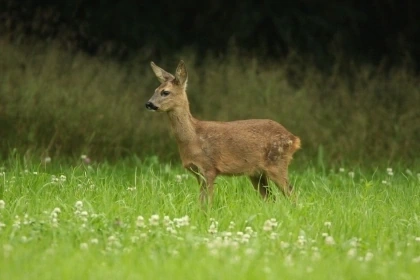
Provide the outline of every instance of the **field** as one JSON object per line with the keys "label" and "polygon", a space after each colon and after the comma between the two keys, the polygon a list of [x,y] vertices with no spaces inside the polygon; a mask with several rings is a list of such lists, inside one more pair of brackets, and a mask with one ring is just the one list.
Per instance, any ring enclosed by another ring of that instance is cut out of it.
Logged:
{"label": "field", "polygon": [[276,192],[276,202],[263,202],[244,177],[218,178],[214,204],[207,210],[201,208],[198,199],[198,187],[194,179],[178,166],[160,163],[154,158],[125,160],[114,164],[89,162],[88,158],[64,162],[46,161],[41,164],[25,164],[19,159],[5,160],[0,172],[0,279],[419,279],[420,273],[420,171],[400,165],[376,169],[343,167],[324,171],[316,166],[301,168],[291,165],[291,181],[295,183],[296,192],[293,200],[286,199]]}

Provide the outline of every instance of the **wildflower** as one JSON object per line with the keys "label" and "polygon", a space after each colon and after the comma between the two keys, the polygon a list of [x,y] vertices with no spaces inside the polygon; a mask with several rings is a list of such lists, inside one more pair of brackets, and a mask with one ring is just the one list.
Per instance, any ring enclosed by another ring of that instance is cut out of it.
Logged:
{"label": "wildflower", "polygon": [[90,243],[93,244],[98,244],[99,243],[98,239],[94,238],[90,240]]}
{"label": "wildflower", "polygon": [[303,246],[305,245],[307,241],[304,235],[299,235],[298,238],[297,242],[298,246],[302,247]]}
{"label": "wildflower", "polygon": [[75,208],[79,210],[81,210],[83,207],[83,202],[81,201],[77,201],[75,204]]}
{"label": "wildflower", "polygon": [[46,164],[51,162],[51,157],[45,157],[43,160],[44,164],[45,162]]}
{"label": "wildflower", "polygon": [[88,244],[86,243],[81,243],[80,245],[80,249],[83,250],[87,250],[88,248]]}
{"label": "wildflower", "polygon": [[324,226],[328,228],[330,228],[332,224],[330,221],[326,221],[325,223],[324,221]]}
{"label": "wildflower", "polygon": [[347,253],[348,257],[351,257],[352,258],[356,256],[357,254],[357,249],[355,248],[350,248],[348,252]]}
{"label": "wildflower", "polygon": [[21,223],[20,219],[18,215],[16,215],[15,218],[15,220],[13,224],[13,228],[17,230],[18,229],[20,228]]}
{"label": "wildflower", "polygon": [[163,219],[163,224],[164,226],[168,226],[172,225],[173,222],[170,220],[170,217],[165,215]]}
{"label": "wildflower", "polygon": [[412,176],[413,174],[411,170],[410,169],[406,169],[405,171],[407,175]]}
{"label": "wildflower", "polygon": [[412,259],[412,262],[416,263],[420,263],[420,256],[417,257]]}
{"label": "wildflower", "polygon": [[290,244],[286,242],[282,241],[280,243],[280,248],[282,249],[286,249],[290,247]]}
{"label": "wildflower", "polygon": [[416,242],[420,242],[420,237],[416,237],[415,240]]}
{"label": "wildflower", "polygon": [[65,182],[67,178],[66,177],[65,175],[60,175],[59,180],[61,182]]}
{"label": "wildflower", "polygon": [[253,227],[247,226],[245,229],[245,233],[250,234],[248,235],[252,235],[254,232],[252,228]]}
{"label": "wildflower", "polygon": [[182,176],[180,175],[176,175],[175,178],[176,182],[180,183],[182,180]]}
{"label": "wildflower", "polygon": [[152,215],[149,219],[149,224],[152,226],[158,226],[159,224],[159,215],[155,214],[156,215]]}
{"label": "wildflower", "polygon": [[369,252],[367,252],[364,259],[365,261],[369,261],[372,260],[373,256],[374,256],[373,253]]}
{"label": "wildflower", "polygon": [[208,231],[210,234],[214,234],[218,232],[218,222],[213,220],[211,223],[209,228]]}
{"label": "wildflower", "polygon": [[130,191],[135,191],[136,189],[136,187],[128,187],[127,190]]}
{"label": "wildflower", "polygon": [[335,245],[335,241],[333,237],[331,236],[327,236],[325,239],[325,244],[328,245]]}
{"label": "wildflower", "polygon": [[343,168],[339,168],[339,172],[341,173],[345,172],[345,169]]}
{"label": "wildflower", "polygon": [[0,230],[2,230],[2,228],[3,228],[7,225],[1,222],[0,223]]}
{"label": "wildflower", "polygon": [[142,216],[138,216],[136,222],[136,226],[139,228],[143,228],[145,227],[144,218]]}
{"label": "wildflower", "polygon": [[5,209],[5,206],[6,204],[4,200],[0,200],[0,210]]}
{"label": "wildflower", "polygon": [[178,232],[171,226],[170,226],[166,228],[166,231],[171,234],[175,234]]}
{"label": "wildflower", "polygon": [[277,239],[278,235],[278,233],[272,232],[270,235],[270,239],[274,240]]}
{"label": "wildflower", "polygon": [[176,227],[180,227],[189,226],[189,216],[186,215],[186,216],[179,218],[175,218],[174,220]]}
{"label": "wildflower", "polygon": [[34,175],[38,175],[38,172],[34,171],[33,174]]}
{"label": "wildflower", "polygon": [[250,235],[246,233],[247,234],[244,234],[241,236],[240,243],[248,243],[250,238]]}
{"label": "wildflower", "polygon": [[276,220],[277,219],[271,218],[273,219],[267,220],[265,222],[263,228],[264,231],[272,231],[275,226],[276,228],[278,224]]}
{"label": "wildflower", "polygon": [[351,172],[348,173],[349,177],[353,179],[355,174],[355,173],[351,171]]}
{"label": "wildflower", "polygon": [[232,221],[231,221],[228,228],[229,230],[233,230],[235,226],[235,223]]}
{"label": "wildflower", "polygon": [[387,185],[389,184],[389,182],[385,180],[382,180],[382,184]]}
{"label": "wildflower", "polygon": [[328,233],[325,233],[325,232],[320,235],[325,238],[328,236]]}

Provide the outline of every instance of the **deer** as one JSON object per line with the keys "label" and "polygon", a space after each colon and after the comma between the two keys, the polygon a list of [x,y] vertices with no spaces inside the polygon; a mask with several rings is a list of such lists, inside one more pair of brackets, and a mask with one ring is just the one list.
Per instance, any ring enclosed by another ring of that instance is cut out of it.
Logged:
{"label": "deer", "polygon": [[272,196],[272,191],[269,187],[269,179],[275,184],[285,197],[290,197],[294,187],[288,182],[288,167],[293,155],[301,146],[300,138],[294,135],[279,123],[269,119],[252,119],[223,122],[219,121],[207,121],[194,118],[191,113],[187,93],[188,74],[184,61],[180,60],[174,75],[162,69],[152,61],[151,67],[158,80],[161,84],[156,88],[153,95],[144,105],[148,110],[167,113],[173,133],[175,137],[183,167],[194,174],[200,186],[200,192],[199,199],[203,204],[212,202],[213,198],[214,182],[217,176],[221,175],[236,176],[248,176],[254,188],[261,196],[265,200]]}

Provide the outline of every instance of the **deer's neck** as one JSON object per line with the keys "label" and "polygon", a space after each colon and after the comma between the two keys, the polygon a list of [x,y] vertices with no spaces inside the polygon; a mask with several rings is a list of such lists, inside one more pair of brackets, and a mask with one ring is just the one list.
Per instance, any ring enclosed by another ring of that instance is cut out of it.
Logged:
{"label": "deer's neck", "polygon": [[189,109],[189,105],[184,108],[178,108],[168,112],[168,114],[173,132],[177,140],[178,144],[182,145],[194,141],[196,138],[196,133],[195,126],[196,120],[192,116]]}

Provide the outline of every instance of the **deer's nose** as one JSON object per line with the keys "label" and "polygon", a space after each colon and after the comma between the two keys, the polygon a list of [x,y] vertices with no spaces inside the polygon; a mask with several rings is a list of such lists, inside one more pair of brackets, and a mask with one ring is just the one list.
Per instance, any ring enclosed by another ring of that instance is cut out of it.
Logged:
{"label": "deer's nose", "polygon": [[148,110],[156,110],[159,108],[153,104],[153,103],[149,101],[149,103],[148,101],[145,105]]}

